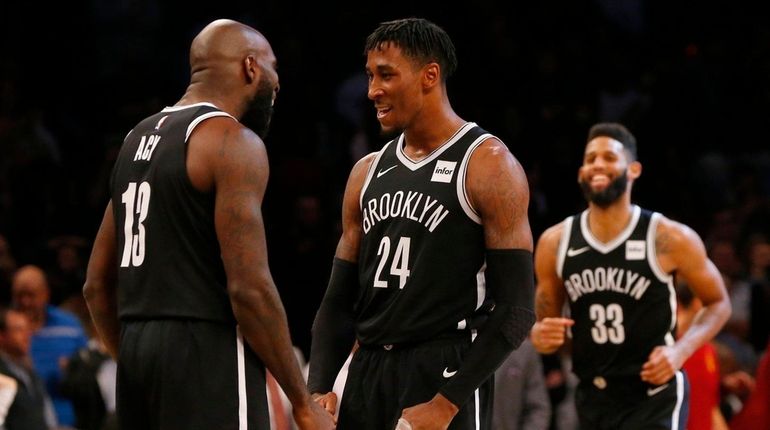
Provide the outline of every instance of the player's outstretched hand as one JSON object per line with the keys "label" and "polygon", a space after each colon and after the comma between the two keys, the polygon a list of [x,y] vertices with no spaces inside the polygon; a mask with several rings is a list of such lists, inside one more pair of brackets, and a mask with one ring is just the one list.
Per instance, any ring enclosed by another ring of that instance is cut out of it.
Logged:
{"label": "player's outstretched hand", "polygon": [[[331,413],[315,401],[311,401],[308,405],[308,407],[300,409],[296,408],[293,411],[293,415],[296,423],[301,430],[332,430],[336,428],[336,421]],[[335,397],[335,404],[336,402],[336,395]]]}
{"label": "player's outstretched hand", "polygon": [[534,324],[531,333],[531,338],[533,345],[538,352],[545,354],[549,354],[554,352],[560,348],[564,343],[566,338],[566,329],[574,324],[574,320],[567,318],[550,318],[546,317]]}
{"label": "player's outstretched hand", "polygon": [[458,411],[458,407],[452,403],[441,394],[438,394],[428,402],[416,405],[403,410],[401,418],[407,422],[410,426],[411,430],[446,430],[454,417]]}
{"label": "player's outstretched hand", "polygon": [[312,395],[313,401],[318,404],[322,407],[333,416],[335,416],[338,399],[337,394],[333,392],[329,392],[325,394],[320,394],[316,393]]}

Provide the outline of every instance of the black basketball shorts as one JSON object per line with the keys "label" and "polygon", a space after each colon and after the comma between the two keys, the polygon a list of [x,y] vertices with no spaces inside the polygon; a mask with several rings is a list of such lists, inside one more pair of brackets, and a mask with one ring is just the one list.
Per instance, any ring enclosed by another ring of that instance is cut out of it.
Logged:
{"label": "black basketball shorts", "polygon": [[[393,430],[403,409],[431,400],[460,366],[463,356],[470,346],[469,334],[465,339],[447,339],[407,346],[392,345],[362,346],[355,353],[350,364],[340,406],[337,430]],[[460,407],[448,430],[490,430],[491,424],[494,378],[490,378]]]}
{"label": "black basketball shorts", "polygon": [[269,429],[264,366],[234,326],[193,320],[148,320],[122,323],[117,382],[117,413],[121,430],[212,430]]}
{"label": "black basketball shorts", "polygon": [[657,387],[652,387],[646,384],[626,383],[619,387],[612,387],[615,381],[581,381],[576,394],[576,408],[580,422],[580,429],[611,430],[685,430],[689,407],[689,385],[685,374],[679,370],[669,382]]}

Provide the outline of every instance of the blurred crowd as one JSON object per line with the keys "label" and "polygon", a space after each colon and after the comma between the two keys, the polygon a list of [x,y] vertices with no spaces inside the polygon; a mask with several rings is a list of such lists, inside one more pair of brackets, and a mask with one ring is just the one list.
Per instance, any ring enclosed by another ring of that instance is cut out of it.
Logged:
{"label": "blurred crowd", "polygon": [[[694,227],[706,243],[709,255],[725,278],[733,305],[732,319],[712,344],[717,360],[720,413],[728,424],[739,415],[758,384],[756,373],[768,344],[770,297],[770,151],[764,125],[770,114],[770,30],[767,6],[739,2],[689,5],[633,0],[540,1],[514,5],[504,1],[483,1],[463,11],[406,4],[375,12],[363,4],[343,12],[319,1],[300,14],[269,0],[256,11],[251,3],[234,1],[191,11],[181,2],[156,0],[52,5],[45,17],[35,13],[33,4],[8,6],[0,18],[0,39],[20,41],[4,50],[0,72],[0,306],[20,311],[30,328],[29,362],[47,390],[60,425],[97,430],[115,406],[109,392],[112,365],[93,333],[81,295],[90,246],[108,198],[107,187],[116,152],[129,129],[143,117],[174,103],[188,81],[187,50],[192,36],[214,16],[232,17],[256,26],[271,39],[278,59],[281,87],[272,128],[267,140],[272,172],[265,207],[271,268],[287,310],[295,345],[308,357],[311,323],[324,292],[340,227],[341,196],[351,164],[382,145],[363,73],[363,37],[381,20],[412,15],[425,16],[444,26],[456,41],[460,64],[457,75],[449,83],[457,112],[502,138],[526,169],[531,190],[530,219],[536,239],[544,228],[584,208],[575,177],[588,127],[598,121],[622,121],[637,136],[644,173],[634,187],[638,203]],[[565,358],[536,356],[551,410],[545,428],[570,428],[570,376]],[[80,19],[76,27],[56,14],[64,7]],[[34,31],[48,36],[46,55],[30,35]]]}

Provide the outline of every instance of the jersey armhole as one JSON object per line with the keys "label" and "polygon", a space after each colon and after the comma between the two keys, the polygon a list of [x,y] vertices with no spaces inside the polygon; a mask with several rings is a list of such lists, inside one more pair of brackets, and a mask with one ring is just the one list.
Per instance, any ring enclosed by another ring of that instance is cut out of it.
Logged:
{"label": "jersey armhole", "polygon": [[227,113],[222,111],[214,111],[206,113],[195,118],[188,126],[184,142],[184,156],[183,160],[184,180],[185,185],[196,194],[203,196],[207,195],[211,192],[205,192],[198,189],[192,183],[188,169],[187,162],[189,147],[189,137],[198,125],[207,119],[215,117],[228,117],[238,122],[234,117]]}
{"label": "jersey armhole", "polygon": [[661,217],[661,213],[652,213],[648,226],[647,235],[647,258],[649,266],[659,281],[665,284],[668,289],[669,297],[669,303],[671,314],[671,320],[669,330],[666,334],[665,340],[667,345],[673,345],[674,339],[672,333],[676,326],[676,318],[677,302],[673,275],[666,274],[660,266],[658,261],[655,243],[657,233],[657,229]]}
{"label": "jersey armhole", "polygon": [[467,194],[466,179],[469,161],[473,152],[485,141],[490,138],[496,138],[495,136],[486,133],[480,136],[468,147],[460,165],[457,178],[457,194],[458,200],[465,214],[473,221],[478,224],[483,224],[479,214],[471,204]]}
{"label": "jersey armhole", "polygon": [[647,256],[648,262],[654,274],[655,274],[659,281],[666,283],[671,282],[672,276],[664,271],[659,264],[655,244],[656,243],[657,229],[661,217],[660,213],[652,213],[649,223],[647,234]]}
{"label": "jersey armhole", "polygon": [[359,197],[359,209],[363,210],[363,197],[373,176],[377,166],[381,158],[385,152],[395,140],[393,140],[385,145],[376,156],[368,168],[365,180],[362,186]]}
{"label": "jersey armhole", "polygon": [[193,120],[188,126],[185,137],[185,143],[187,143],[191,134],[196,127],[202,122],[207,119],[214,117],[228,117],[238,122],[236,119],[229,114],[225,112],[219,111],[214,111],[201,115]]}
{"label": "jersey armhole", "polygon": [[557,252],[556,272],[559,278],[563,279],[563,268],[569,243],[571,236],[572,227],[575,216],[570,216],[565,219],[563,223],[563,231],[562,231]]}

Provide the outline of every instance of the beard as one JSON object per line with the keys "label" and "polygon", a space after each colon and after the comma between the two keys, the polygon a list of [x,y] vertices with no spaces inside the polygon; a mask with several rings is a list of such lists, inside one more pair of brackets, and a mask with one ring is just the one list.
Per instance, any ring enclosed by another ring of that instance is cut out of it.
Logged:
{"label": "beard", "polygon": [[586,200],[602,208],[606,208],[619,199],[627,189],[628,177],[627,179],[626,170],[625,170],[604,189],[600,191],[592,191],[590,184],[582,179],[579,182],[581,189]]}
{"label": "beard", "polygon": [[267,80],[263,79],[260,82],[256,93],[243,117],[241,122],[255,132],[260,138],[264,139],[268,133],[273,112],[273,96],[274,88]]}

